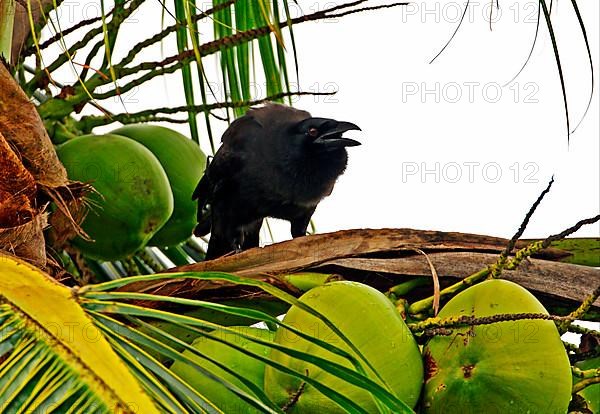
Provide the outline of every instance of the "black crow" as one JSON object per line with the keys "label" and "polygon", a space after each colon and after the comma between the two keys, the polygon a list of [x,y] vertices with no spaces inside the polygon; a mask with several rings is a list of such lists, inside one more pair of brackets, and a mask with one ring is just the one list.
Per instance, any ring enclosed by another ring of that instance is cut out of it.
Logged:
{"label": "black crow", "polygon": [[360,145],[357,141],[341,136],[347,130],[361,130],[353,123],[313,117],[307,112],[283,105],[270,103],[260,107],[251,109],[243,116],[233,122],[222,136],[222,144],[207,168],[193,194],[193,199],[198,199],[198,224],[194,232],[199,237],[211,233],[206,259],[216,258],[232,251],[236,252],[259,245],[259,233],[264,218],[271,217],[288,220],[291,224],[291,233],[293,237],[305,236],[308,225],[318,203],[331,193],[336,180],[345,170],[347,163],[346,147]]}

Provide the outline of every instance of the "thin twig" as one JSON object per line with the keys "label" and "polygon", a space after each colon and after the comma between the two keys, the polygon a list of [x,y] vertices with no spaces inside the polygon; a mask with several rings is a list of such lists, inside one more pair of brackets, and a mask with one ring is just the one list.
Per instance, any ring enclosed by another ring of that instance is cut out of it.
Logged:
{"label": "thin twig", "polygon": [[308,95],[312,96],[321,95],[332,95],[336,92],[283,92],[278,94],[272,95],[258,100],[235,102],[221,102],[204,105],[196,105],[173,107],[167,107],[151,109],[134,113],[127,113],[115,114],[108,116],[84,116],[76,123],[76,127],[80,130],[86,132],[98,126],[111,124],[115,122],[128,123],[164,121],[178,123],[184,123],[188,120],[180,120],[156,116],[161,113],[172,114],[185,112],[200,113],[207,110],[211,111],[216,109],[248,107],[270,101],[274,101],[289,96],[303,96]]}
{"label": "thin twig", "polygon": [[511,80],[505,83],[502,87],[506,87],[514,81],[522,72],[530,61],[537,42],[539,31],[540,25],[541,7],[538,3],[538,10],[536,22],[536,28],[534,36],[528,56],[519,70],[511,79]]}
{"label": "thin twig", "polygon": [[591,378],[588,378],[581,381],[573,385],[572,393],[574,394],[579,392],[591,385],[600,383],[600,377],[595,377]]}
{"label": "thin twig", "polygon": [[600,339],[600,331],[599,331],[592,329],[587,328],[579,325],[573,324],[571,324],[568,329],[568,331],[573,333],[591,335],[596,337]]}
{"label": "thin twig", "polygon": [[[198,47],[199,56],[203,57],[217,52],[224,48],[230,48],[250,41],[268,34],[273,30],[267,25],[261,27],[237,32],[233,35],[220,38],[203,44]],[[124,67],[128,60],[127,56],[122,62],[114,66],[120,78],[146,70],[153,70],[156,68],[165,67],[175,63],[187,63],[195,58],[195,50],[191,49],[168,57],[160,61],[144,62],[129,68]],[[333,10],[337,10],[344,7],[350,7],[364,1],[350,3],[333,7],[322,11],[292,19],[292,24],[295,24],[317,20],[331,18],[340,16],[330,16],[326,14]],[[139,44],[131,50],[130,54],[139,52]],[[279,26],[283,26],[286,22],[281,22]]]}
{"label": "thin twig", "polygon": [[460,19],[453,33],[449,39],[446,43],[436,55],[430,60],[429,64],[432,64],[446,49],[450,44],[456,35],[458,31],[462,25],[463,22],[468,10],[469,10],[470,0],[467,0],[462,14]]}
{"label": "thin twig", "polygon": [[524,232],[531,218],[539,205],[545,196],[550,190],[554,182],[554,177],[552,177],[549,183],[530,208],[517,231],[509,241],[507,245],[500,255],[496,264],[492,270],[490,277],[495,278],[499,276],[505,265],[507,259],[517,242]]}
{"label": "thin twig", "polygon": [[577,319],[581,319],[590,309],[594,303],[600,296],[600,286],[598,286],[582,303],[577,309],[569,314],[570,320],[564,322],[559,325],[559,329],[561,333],[567,332],[573,321]]}
{"label": "thin twig", "polygon": [[[73,56],[78,50],[89,45],[92,39],[103,32],[103,26],[91,30],[79,41],[75,43],[66,51],[60,55],[50,64],[45,69],[49,72],[53,72],[69,60],[69,56]],[[119,10],[117,10],[109,23],[118,25],[130,16],[145,0],[132,0],[128,8],[120,8],[123,6],[119,6]],[[34,90],[44,75],[44,71],[40,71],[29,81],[25,87],[26,90]]]}
{"label": "thin twig", "polygon": [[[508,260],[504,268],[508,270],[513,270],[517,268],[524,259],[533,255],[550,246],[553,241],[560,240],[575,232],[580,229],[583,225],[592,224],[600,221],[600,215],[590,218],[581,220],[571,227],[542,241],[537,241],[530,244],[524,248],[517,251],[514,257]],[[442,290],[440,293],[441,298],[461,291],[488,277],[496,264],[493,264],[470,275],[458,282]],[[428,297],[412,304],[409,308],[409,314],[414,315],[420,314],[432,308],[433,301],[433,297]]]}
{"label": "thin twig", "polygon": [[[59,41],[63,38],[77,30],[88,25],[101,21],[103,17],[99,16],[84,20],[83,20],[73,26],[63,30],[55,35],[49,39],[39,44],[39,50],[43,50],[47,48],[53,44]],[[23,58],[29,56],[36,52],[36,47],[30,47],[22,53]],[[114,8],[108,12],[105,17],[108,17],[112,15],[115,9]],[[126,3],[131,0],[127,0]]]}
{"label": "thin twig", "polygon": [[572,367],[572,373],[575,377],[580,378],[591,378],[600,377],[600,368],[595,368],[584,370],[580,369],[576,367]]}
{"label": "thin twig", "polygon": [[405,6],[411,3],[408,2],[397,2],[389,4],[376,6],[372,6],[360,8],[352,10],[345,11],[340,13],[333,13],[327,14],[326,18],[338,18],[357,13],[368,11],[372,11],[384,9],[393,8],[399,6]]}
{"label": "thin twig", "polygon": [[500,314],[482,317],[478,317],[470,315],[466,315],[444,318],[434,317],[436,318],[429,318],[424,321],[408,324],[409,329],[414,333],[422,332],[430,329],[453,328],[468,326],[487,325],[502,322],[524,320],[542,320],[561,321],[570,320],[571,316],[559,316],[540,313],[519,313],[517,314]]}
{"label": "thin twig", "polygon": [[[188,50],[166,58],[160,61],[144,62],[132,67],[124,67],[129,58],[136,55],[147,43],[151,44],[153,40],[148,40],[135,46],[124,60],[111,68],[115,79],[122,79],[127,76],[136,74],[142,71],[149,72],[124,85],[102,94],[92,94],[93,99],[105,99],[106,97],[117,96],[156,77],[176,71],[196,58],[196,50]],[[71,112],[73,108],[80,108],[91,99],[86,90],[93,90],[112,81],[95,74],[82,85],[75,86],[73,95],[57,103],[55,99],[51,99],[38,107],[40,114],[45,118],[60,119]],[[239,32],[229,36],[200,45],[198,49],[200,58],[215,53],[225,48],[231,48],[269,34],[273,28],[268,25],[262,27]],[[285,27],[289,23],[294,24],[322,19],[335,18],[360,11],[371,10],[399,6],[407,3],[396,3],[380,6],[364,8],[337,14],[331,12],[356,6],[367,0],[360,0],[353,2],[339,5],[311,14],[303,16],[280,23],[280,27]],[[42,74],[37,74],[27,86],[34,89]],[[51,64],[52,68],[62,65],[66,61],[64,55]],[[73,52],[81,47],[81,41],[68,50]],[[89,32],[84,39],[86,44],[92,39]],[[129,10],[141,0],[132,0]],[[112,20],[117,19],[120,13],[115,13]]]}
{"label": "thin twig", "polygon": [[544,240],[541,247],[545,248],[549,247],[552,242],[560,240],[574,233],[578,230],[585,225],[593,224],[600,221],[600,214],[593,217],[581,220],[571,227],[557,234],[551,236]]}
{"label": "thin twig", "polygon": [[[130,51],[116,66],[124,66],[132,62],[139,52],[143,49],[160,41],[170,34],[182,28],[187,28],[187,21],[181,21],[165,28],[159,33],[145,40],[138,43],[132,47]],[[194,23],[201,19],[209,16],[230,6],[238,0],[229,0],[217,5],[212,8],[192,16],[191,20]]]}

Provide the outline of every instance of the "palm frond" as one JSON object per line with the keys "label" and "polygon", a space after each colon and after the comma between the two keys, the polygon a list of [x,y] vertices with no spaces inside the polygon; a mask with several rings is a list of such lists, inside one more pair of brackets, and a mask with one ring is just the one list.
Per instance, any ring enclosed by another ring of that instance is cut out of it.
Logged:
{"label": "palm frond", "polygon": [[122,361],[118,358],[92,321],[77,303],[70,289],[56,283],[32,265],[0,254],[0,362],[0,405],[6,412],[17,412],[25,407],[30,411],[36,411],[51,406],[60,411],[81,410],[94,406],[97,412],[110,412],[114,411],[133,412],[134,405],[144,412],[153,413],[157,412],[154,405]]}
{"label": "palm frond", "polygon": [[[249,350],[219,333],[229,333],[317,366],[330,374],[371,393],[383,411],[406,413],[413,412],[392,393],[353,344],[349,344],[351,353],[279,321],[276,317],[257,309],[173,297],[118,291],[129,284],[152,279],[158,282],[170,280],[174,275],[170,274],[123,278],[73,291],[55,283],[46,275],[34,267],[3,256],[0,265],[2,302],[0,306],[0,351],[3,361],[0,365],[0,400],[4,407],[26,407],[35,409],[53,404],[82,411],[93,409],[99,412],[110,412],[118,409],[128,412],[130,404],[150,413],[160,410],[172,412],[222,412],[208,398],[169,369],[164,361],[178,361],[196,369],[198,373],[220,384],[251,407],[263,412],[280,413],[281,409],[270,400],[263,390],[218,360],[208,359],[232,378],[209,371],[181,351],[186,350],[195,357],[207,359],[179,335],[174,335],[155,322],[161,321],[194,335],[185,338],[201,337],[220,343],[285,373],[299,378],[338,404],[347,411],[361,413],[366,412],[348,397],[333,389],[318,379]],[[164,301],[193,309],[206,309],[251,320],[260,320],[275,326],[281,326],[315,345],[342,357],[346,362],[342,364],[247,334],[226,326],[196,317],[177,314],[144,306],[149,301]],[[322,315],[291,296],[267,284],[222,273],[192,273],[178,276],[206,280],[222,279],[231,282],[258,286],[322,319]],[[48,327],[64,325],[69,320],[69,342]],[[347,344],[349,340],[330,323],[333,329]],[[369,375],[363,366],[372,370]]]}
{"label": "palm frond", "polygon": [[[144,320],[168,322],[178,327],[178,332],[191,331],[198,337],[204,337],[224,344],[288,374],[299,378],[319,390],[348,411],[353,412],[364,412],[351,400],[303,372],[297,372],[266,357],[253,353],[226,339],[219,332],[235,334],[247,340],[281,352],[293,358],[316,365],[328,373],[370,392],[381,404],[394,412],[412,412],[409,408],[382,384],[377,372],[356,347],[331,323],[325,317],[288,294],[267,283],[223,273],[159,274],[126,278],[82,288],[79,293],[82,306],[94,317],[109,314],[127,318],[148,327]],[[201,280],[225,280],[232,283],[258,286],[280,299],[297,306],[322,320],[347,344],[352,354],[328,342],[312,336],[280,321],[273,316],[258,310],[188,299],[131,292],[118,292],[128,285],[152,280],[160,283],[173,277]],[[145,307],[142,305],[150,301],[162,301],[187,307],[204,308],[248,319],[259,320],[283,327],[298,336],[347,360],[346,366],[323,358],[242,333],[232,328],[203,319]],[[182,359],[172,352],[182,348],[191,349],[175,337],[159,328],[151,329],[167,342],[149,341],[149,335],[136,333],[131,328],[127,328],[131,340],[167,358]],[[220,383],[237,395],[245,399],[229,382]],[[272,402],[264,399],[264,395],[254,395],[263,404],[273,407]],[[363,364],[375,375],[375,379],[369,378]],[[165,343],[170,345],[165,348]]]}

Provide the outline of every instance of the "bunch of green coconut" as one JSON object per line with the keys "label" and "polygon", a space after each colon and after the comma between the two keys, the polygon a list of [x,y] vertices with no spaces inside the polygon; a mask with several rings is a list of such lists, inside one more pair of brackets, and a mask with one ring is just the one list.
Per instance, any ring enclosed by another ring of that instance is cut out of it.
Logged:
{"label": "bunch of green coconut", "polygon": [[[234,326],[228,331],[215,331],[213,336],[197,338],[184,353],[196,364],[175,361],[171,370],[192,385],[224,412],[248,413],[261,412],[223,384],[224,380],[248,395],[265,395],[287,413],[341,413],[349,411],[372,413],[380,412],[382,400],[397,404],[392,412],[451,413],[567,413],[572,394],[572,379],[570,361],[554,321],[538,319],[519,319],[450,329],[432,337],[423,345],[418,344],[397,308],[388,297],[371,287],[356,282],[336,281],[313,288],[300,297],[298,304],[291,307],[276,330]],[[468,316],[480,318],[503,314],[547,314],[546,309],[529,291],[512,282],[494,279],[472,286],[453,297],[440,311],[439,319]],[[385,391],[366,387],[345,370],[361,372]],[[589,405],[598,404],[599,394],[590,398]],[[295,358],[299,351],[306,357]]]}
{"label": "bunch of green coconut", "polygon": [[100,260],[118,260],[129,256],[146,246],[174,246],[188,239],[191,235],[196,222],[197,203],[192,200],[192,193],[205,168],[206,158],[196,143],[178,132],[163,127],[144,124],[124,126],[105,135],[89,135],[73,138],[58,146],[57,152],[71,179],[92,184],[94,190],[87,198],[89,209],[81,227],[89,237],[77,237],[71,243],[86,256]]}

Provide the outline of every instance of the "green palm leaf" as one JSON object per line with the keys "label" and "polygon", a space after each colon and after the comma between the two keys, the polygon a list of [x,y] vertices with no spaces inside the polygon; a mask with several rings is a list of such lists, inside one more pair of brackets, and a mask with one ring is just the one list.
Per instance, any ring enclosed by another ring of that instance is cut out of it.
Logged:
{"label": "green palm leaf", "polygon": [[34,267],[18,260],[0,254],[0,362],[0,405],[7,412],[37,411],[45,407],[64,412],[71,410],[83,412],[94,406],[96,412],[110,412],[114,411],[133,412],[134,405],[146,413],[159,412],[122,361],[118,358],[92,321],[83,311],[68,288],[58,284]]}
{"label": "green palm leaf", "polygon": [[[2,299],[0,306],[0,355],[3,359],[0,369],[0,402],[5,407],[26,407],[33,410],[49,406],[81,411],[113,412],[117,406],[127,413],[129,403],[150,413],[157,409],[170,412],[221,412],[200,391],[193,388],[171,371],[163,361],[180,361],[196,369],[199,373],[221,384],[251,406],[262,412],[282,412],[261,389],[225,365],[214,359],[209,360],[246,386],[241,388],[227,379],[208,371],[181,352],[183,348],[199,357],[204,357],[186,342],[155,325],[153,321],[162,320],[210,340],[221,342],[235,350],[301,379],[337,403],[348,412],[365,412],[355,402],[312,377],[272,361],[265,356],[256,354],[223,337],[219,332],[234,333],[295,358],[317,365],[330,374],[371,392],[383,411],[407,413],[413,412],[376,379],[371,379],[362,367],[363,361],[332,345],[302,332],[259,310],[186,299],[117,291],[128,284],[149,279],[145,276],[121,279],[72,291],[55,283],[48,276],[31,266],[4,256],[0,262],[0,292]],[[194,308],[200,307],[279,325],[347,359],[349,365],[343,365],[309,354],[238,332],[231,328],[198,318],[158,310],[142,305],[157,300]],[[220,278],[236,283],[244,280],[229,274],[190,274],[186,277],[211,279]],[[48,326],[70,326],[68,342]],[[156,281],[169,280],[172,274],[150,276]],[[266,290],[284,298],[287,294],[262,286]],[[301,305],[291,296],[288,301]]]}

